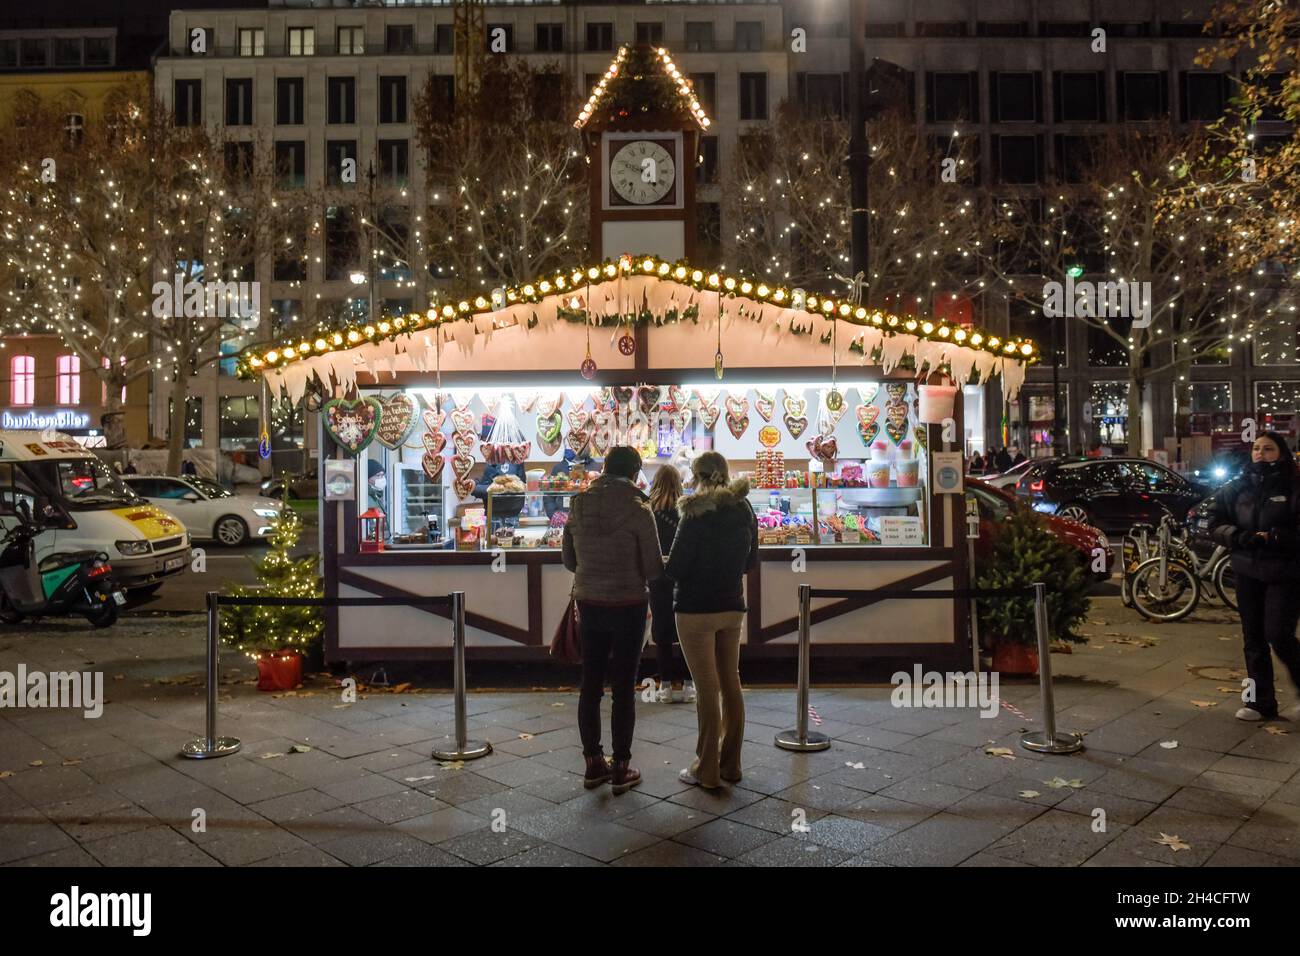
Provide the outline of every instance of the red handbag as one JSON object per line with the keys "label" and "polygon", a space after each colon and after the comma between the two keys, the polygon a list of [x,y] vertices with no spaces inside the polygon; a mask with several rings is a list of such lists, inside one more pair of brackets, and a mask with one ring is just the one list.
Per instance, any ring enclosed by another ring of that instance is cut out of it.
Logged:
{"label": "red handbag", "polygon": [[572,664],[581,663],[582,659],[578,606],[575,598],[571,596],[556,630],[550,645],[550,655],[558,660]]}

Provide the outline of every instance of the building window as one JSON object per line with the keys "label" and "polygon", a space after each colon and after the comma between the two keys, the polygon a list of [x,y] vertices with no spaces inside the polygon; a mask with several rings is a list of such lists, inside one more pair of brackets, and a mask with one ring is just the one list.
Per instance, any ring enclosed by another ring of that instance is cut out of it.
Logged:
{"label": "building window", "polygon": [[1121,120],[1144,121],[1163,118],[1168,113],[1168,100],[1167,77],[1164,73],[1147,72],[1121,72],[1117,74],[1117,96]]}
{"label": "building window", "polygon": [[364,27],[358,26],[346,26],[337,28],[337,52],[341,55],[364,55]]}
{"label": "building window", "polygon": [[0,68],[16,68],[19,64],[19,44],[17,38],[0,39]]}
{"label": "building window", "polygon": [[663,45],[664,27],[663,22],[636,22],[635,30],[636,43],[657,46]]}
{"label": "building window", "polygon": [[1055,139],[1056,147],[1056,173],[1059,182],[1070,184],[1082,183],[1089,170],[1092,169],[1100,141],[1097,137],[1085,135],[1057,135]]}
{"label": "building window", "polygon": [[454,55],[454,27],[450,24],[438,24],[435,29],[435,54],[442,55]]}
{"label": "building window", "polygon": [[995,72],[990,74],[991,108],[992,122],[1041,122],[1042,83],[1041,74],[1026,72]]}
{"label": "building window", "polygon": [[[101,385],[101,405],[107,407],[109,404],[108,385],[107,381],[103,381]],[[125,404],[127,397],[127,387],[125,384],[121,386],[119,400],[119,404]],[[110,359],[106,356],[102,356],[101,368],[105,369],[109,369],[111,365]],[[120,356],[119,361],[120,367],[125,371],[128,359],[124,356]]]}
{"label": "building window", "polygon": [[379,81],[379,111],[381,124],[407,123],[407,78],[403,76],[380,76]]}
{"label": "building window", "polygon": [[1125,37],[1130,38],[1147,37],[1151,35],[1150,23],[1146,21],[1130,22],[1103,21],[1102,26],[1108,37]]}
{"label": "building window", "polygon": [[1228,78],[1226,74],[1210,72],[1183,72],[1182,121],[1203,122],[1214,122],[1221,118],[1226,110],[1228,95]]}
{"label": "building window", "polygon": [[1254,365],[1259,366],[1300,366],[1300,314],[1296,310],[1296,305],[1284,299],[1269,314],[1264,321],[1259,322],[1253,334],[1254,350]]}
{"label": "building window", "polygon": [[301,141],[275,142],[275,158],[278,181],[281,188],[300,188],[304,186],[306,178],[305,143]]}
{"label": "building window", "polygon": [[357,142],[353,141],[328,141],[326,145],[327,171],[327,183],[331,186],[356,186],[356,178],[345,184],[342,179],[342,169],[344,161],[349,159],[353,160],[353,170],[356,171],[357,149]]}
{"label": "building window", "polygon": [[271,332],[273,338],[278,338],[292,331],[302,314],[301,301],[293,299],[273,299],[271,304],[270,314],[271,318]]}
{"label": "building window", "polygon": [[[1124,345],[1105,329],[1089,321],[1087,334],[1088,352],[1088,365],[1095,367],[1124,368],[1130,364],[1128,352]],[[1119,320],[1110,320],[1118,332],[1120,329]]]}
{"label": "building window", "polygon": [[767,101],[767,73],[740,73],[739,81],[740,120],[764,120],[768,118]]}
{"label": "building window", "polygon": [[354,124],[356,120],[356,79],[352,77],[330,77],[327,82],[328,120],[329,124]]}
{"label": "building window", "polygon": [[294,230],[295,234],[285,237],[283,241],[277,241],[274,249],[272,278],[278,282],[301,282],[307,279],[308,238],[306,228],[301,226]]}
{"label": "building window", "polygon": [[1092,418],[1092,438],[1094,443],[1113,446],[1127,446],[1128,399],[1129,383],[1125,381],[1091,382],[1089,396]]}
{"label": "building window", "polygon": [[22,60],[22,67],[46,67],[49,63],[49,41],[44,38],[22,38],[21,42]]}
{"label": "building window", "polygon": [[225,166],[227,177],[233,184],[246,184],[251,182],[254,163],[254,143],[250,141],[231,141],[224,144]]}
{"label": "building window", "polygon": [[263,56],[265,52],[265,30],[260,28],[253,29],[239,29],[238,34],[239,42],[238,55],[243,57],[258,56]]}
{"label": "building window", "polygon": [[840,73],[798,73],[796,77],[798,98],[803,105],[805,115],[818,118],[842,118],[844,114],[844,83]]}
{"label": "building window", "polygon": [[[496,23],[488,23],[486,27],[486,47],[488,51],[493,53],[506,52],[514,52],[515,49],[512,24]],[[493,45],[498,37],[502,37],[504,41],[504,51]]]}
{"label": "building window", "polygon": [[54,39],[54,66],[59,67],[79,67],[82,63],[82,44],[80,38],[70,37],[62,37]]}
{"label": "building window", "polygon": [[250,77],[240,79],[227,79],[225,91],[226,97],[226,126],[247,126],[253,124],[253,81]]}
{"label": "building window", "polygon": [[88,37],[85,41],[85,62],[87,66],[108,66],[113,64],[113,37]]}
{"label": "building window", "polygon": [[354,215],[350,207],[340,206],[327,207],[325,219],[325,280],[332,281],[350,278],[351,273],[359,269],[361,262],[359,237]]}
{"label": "building window", "polygon": [[952,122],[956,121],[979,122],[977,91],[977,74],[973,72],[928,72],[926,76],[927,122]]}
{"label": "building window", "polygon": [[737,21],[735,25],[735,50],[753,52],[761,51],[763,47],[763,23],[758,21]]}
{"label": "building window", "polygon": [[918,37],[931,37],[935,38],[950,37],[963,37],[968,35],[968,24],[964,21],[945,21],[941,22],[917,22],[914,33]]}
{"label": "building window", "polygon": [[716,117],[716,73],[691,73],[688,77],[697,98],[706,114],[711,117]]}
{"label": "building window", "polygon": [[197,79],[176,80],[174,86],[174,124],[179,127],[187,127],[200,125],[202,121],[202,81]]}
{"label": "building window", "polygon": [[1029,23],[1024,21],[979,21],[977,25],[977,35],[987,37],[1024,37],[1029,35]]}
{"label": "building window", "polygon": [[34,404],[35,396],[35,361],[32,355],[16,355],[11,358],[11,404],[17,406],[21,405],[29,406]]}
{"label": "building window", "polygon": [[586,50],[594,52],[604,52],[613,50],[613,23],[586,23]]}
{"label": "building window", "polygon": [[1104,74],[1100,72],[1057,72],[1054,78],[1055,117],[1057,122],[1104,122]]}
{"label": "building window", "polygon": [[314,27],[288,28],[287,40],[288,56],[309,56],[314,55]]}
{"label": "building window", "polygon": [[1176,382],[1173,386],[1174,416],[1185,415],[1194,416],[1189,429],[1194,434],[1206,434],[1216,431],[1229,431],[1232,427],[1231,415],[1232,409],[1232,390],[1230,382],[1191,382],[1186,387],[1186,406],[1179,407],[1181,388]]}
{"label": "building window", "polygon": [[699,149],[697,181],[701,185],[715,184],[718,180],[718,136],[701,136],[699,142]]}
{"label": "building window", "polygon": [[301,125],[304,121],[304,80],[300,78],[282,78],[276,80],[277,101],[276,122],[280,125]]}
{"label": "building window", "polygon": [[565,120],[566,77],[558,73],[539,73],[534,78],[534,84],[531,93],[532,116],[537,119],[561,121]]}
{"label": "building window", "polygon": [[385,32],[385,53],[413,53],[415,49],[414,34],[414,25],[388,25]]}
{"label": "building window", "polygon": [[1005,184],[1034,184],[1040,182],[1040,138],[1036,136],[1002,136],[994,135],[993,140],[994,153],[998,166],[998,182]]}
{"label": "building window", "polygon": [[[187,396],[185,400],[185,420],[183,445],[187,448],[195,448],[203,446],[203,398],[198,396]],[[169,398],[168,407],[168,436],[170,433],[171,414],[174,408],[174,401]]]}
{"label": "building window", "polygon": [[1271,417],[1275,415],[1286,415],[1293,420],[1300,406],[1300,381],[1257,381],[1255,385],[1256,395],[1255,413],[1266,416],[1263,428],[1272,428],[1276,424]]}
{"label": "building window", "polygon": [[67,135],[68,143],[70,147],[75,148],[81,144],[84,133],[84,115],[77,113],[70,113],[66,115],[64,131]]}
{"label": "building window", "polygon": [[535,50],[539,52],[563,52],[563,23],[538,23],[536,27],[535,40]]}
{"label": "building window", "polygon": [[686,22],[685,27],[685,49],[689,52],[706,52],[715,50],[714,25],[711,21],[702,21],[700,22]]}
{"label": "building window", "polygon": [[219,401],[219,443],[222,451],[253,451],[257,449],[260,431],[260,404],[258,396],[220,396]]}
{"label": "building window", "polygon": [[718,202],[701,202],[696,204],[696,218],[697,234],[696,253],[701,264],[709,268],[716,268],[721,254],[721,208]]}
{"label": "building window", "polygon": [[408,142],[404,140],[380,140],[378,146],[380,165],[380,173],[384,180],[393,185],[406,185],[408,175]]}

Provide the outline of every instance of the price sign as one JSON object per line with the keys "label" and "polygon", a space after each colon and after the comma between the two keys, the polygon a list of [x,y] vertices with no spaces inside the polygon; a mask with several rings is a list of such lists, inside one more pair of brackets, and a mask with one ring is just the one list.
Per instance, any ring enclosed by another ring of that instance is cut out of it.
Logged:
{"label": "price sign", "polygon": [[881,516],[879,523],[882,545],[888,547],[924,547],[921,519],[915,516]]}

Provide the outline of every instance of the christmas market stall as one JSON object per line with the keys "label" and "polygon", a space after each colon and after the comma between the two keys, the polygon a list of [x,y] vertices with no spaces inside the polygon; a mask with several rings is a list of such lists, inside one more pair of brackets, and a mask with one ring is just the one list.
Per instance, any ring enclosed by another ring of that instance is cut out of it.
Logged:
{"label": "christmas market stall", "polygon": [[[687,468],[691,455],[714,448],[751,482],[750,500],[760,521],[760,563],[747,579],[746,657],[795,655],[797,587],[943,589],[968,585],[965,508],[961,496],[961,386],[1000,375],[1008,395],[1017,392],[1036,347],[965,326],[892,314],[770,282],[698,269],[683,260],[626,255],[429,310],[286,341],[243,354],[242,367],[288,399],[318,407],[321,435],[321,535],[326,596],[424,596],[466,591],[469,655],[480,658],[542,660],[572,587],[559,547],[568,510],[614,444],[635,445],[645,462],[644,485],[663,467]],[[873,601],[868,597],[815,604],[817,654],[959,663],[970,660],[965,604],[951,601]],[[328,660],[441,659],[449,654],[450,630],[421,608],[331,609],[325,630]]]}

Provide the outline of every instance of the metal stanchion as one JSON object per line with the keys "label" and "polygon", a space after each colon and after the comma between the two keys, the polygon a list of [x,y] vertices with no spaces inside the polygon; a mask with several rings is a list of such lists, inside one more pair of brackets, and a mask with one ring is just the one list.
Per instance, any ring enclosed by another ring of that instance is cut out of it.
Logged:
{"label": "metal stanchion", "polygon": [[467,742],[467,731],[465,669],[466,638],[465,629],[465,596],[463,591],[453,591],[451,595],[451,614],[453,629],[453,669],[455,709],[455,749],[435,749],[432,754],[435,760],[469,760],[484,757],[493,751],[492,745],[485,741]]}
{"label": "metal stanchion", "polygon": [[183,745],[179,755],[187,758],[202,759],[220,757],[235,753],[241,749],[240,739],[229,737],[218,737],[216,733],[216,718],[218,690],[219,625],[218,592],[211,591],[206,594],[207,620],[207,689],[206,732],[205,737],[190,741]]}
{"label": "metal stanchion", "polygon": [[1040,691],[1045,730],[1024,733],[1021,737],[1021,745],[1030,751],[1058,754],[1074,753],[1084,748],[1081,735],[1070,733],[1057,733],[1055,721],[1046,599],[1046,584],[1034,583],[1035,621],[1039,659]]}
{"label": "metal stanchion", "polygon": [[798,680],[796,728],[779,733],[775,738],[775,745],[780,748],[800,752],[827,750],[831,745],[829,736],[818,732],[808,732],[811,638],[811,585],[801,584],[799,588],[799,635]]}

